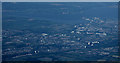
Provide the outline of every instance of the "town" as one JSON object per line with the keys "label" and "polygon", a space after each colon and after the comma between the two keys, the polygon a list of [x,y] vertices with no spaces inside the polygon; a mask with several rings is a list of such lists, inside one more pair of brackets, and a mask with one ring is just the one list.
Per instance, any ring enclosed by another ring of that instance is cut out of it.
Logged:
{"label": "town", "polygon": [[[3,49],[2,54],[3,52],[3,60],[11,60],[13,59],[18,60],[18,58],[22,60],[24,59],[29,60],[25,57],[31,57],[31,59],[36,58],[38,58],[34,60],[49,61],[56,61],[63,60],[61,61],[72,60],[70,61],[75,60],[75,61],[82,60],[86,60],[83,58],[89,57],[87,58],[94,57],[99,57],[97,58],[92,58],[88,60],[98,60],[96,61],[103,60],[113,60],[111,61],[118,60],[118,48],[119,48],[117,44],[118,38],[118,26],[117,21],[110,20],[108,21],[104,21],[104,19],[96,17],[83,17],[81,18],[85,21],[82,23],[78,23],[73,25],[61,24],[60,26],[56,25],[48,26],[49,27],[54,28],[54,31],[49,32],[44,32],[44,31],[39,33],[33,32],[29,30],[19,30],[5,29],[3,28]],[[62,27],[63,29],[59,31],[59,26],[60,28]],[[66,28],[67,26],[69,28]],[[64,27],[65,25],[66,27]],[[68,29],[70,30],[67,30]]]}

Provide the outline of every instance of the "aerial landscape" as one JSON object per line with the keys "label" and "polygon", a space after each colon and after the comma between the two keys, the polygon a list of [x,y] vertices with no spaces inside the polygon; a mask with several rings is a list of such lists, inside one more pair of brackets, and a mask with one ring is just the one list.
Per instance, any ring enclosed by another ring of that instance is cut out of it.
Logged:
{"label": "aerial landscape", "polygon": [[7,3],[2,3],[2,39],[2,60],[5,61],[117,61],[119,60],[118,51],[118,15],[118,3],[114,2],[106,3],[102,2],[98,3],[94,2],[89,3],[89,2],[38,2],[31,3],[23,2],[17,3],[15,2],[5,2]]}

